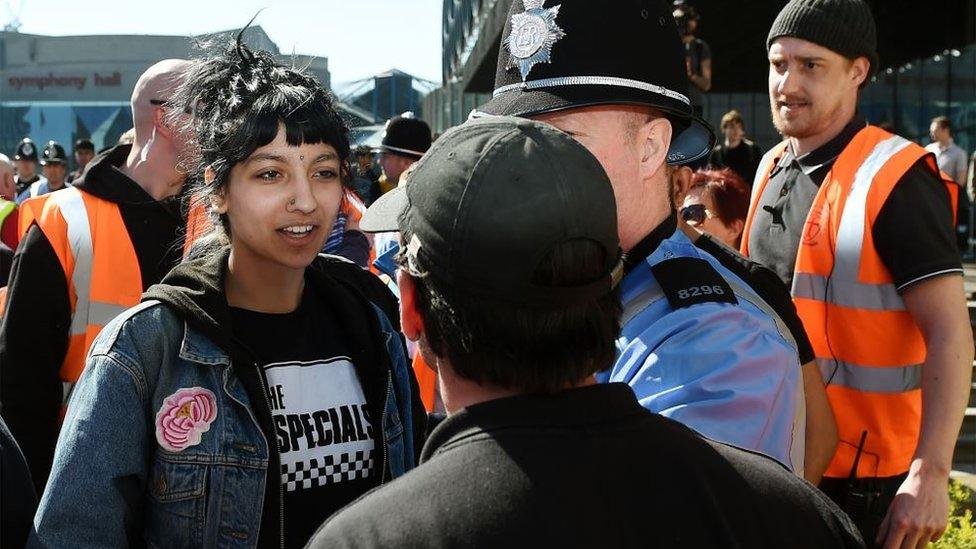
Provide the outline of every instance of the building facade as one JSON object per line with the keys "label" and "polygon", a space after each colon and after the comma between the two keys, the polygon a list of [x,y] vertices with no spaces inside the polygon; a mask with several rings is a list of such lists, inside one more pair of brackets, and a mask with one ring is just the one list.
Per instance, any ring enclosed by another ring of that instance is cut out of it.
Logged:
{"label": "building facade", "polygon": [[[879,51],[883,68],[862,93],[860,107],[872,123],[888,122],[901,135],[926,144],[930,118],[944,114],[952,120],[957,142],[971,153],[976,146],[976,0],[932,0],[923,11],[912,0],[868,0],[877,21]],[[766,33],[783,4],[783,0],[688,0],[701,15],[698,35],[710,44],[713,55],[713,90],[703,100],[705,119],[717,129],[723,113],[735,108],[743,115],[748,133],[765,149],[781,140],[771,122],[766,84],[767,66],[765,46]],[[523,0],[443,0],[442,27],[442,87],[428,95],[424,110],[438,133],[465,120],[472,109],[488,100],[492,91],[501,35],[512,3]],[[639,62],[642,52],[620,52]],[[558,0],[546,0],[546,6],[558,4]]]}
{"label": "building facade", "polygon": [[[232,40],[238,31],[227,31],[199,37],[126,35],[84,36],[46,36],[0,31],[0,151],[9,156],[22,138],[28,136],[40,145],[52,139],[61,143],[69,152],[75,140],[83,137],[90,138],[98,149],[113,145],[121,134],[132,126],[130,97],[137,79],[152,64],[167,58],[187,58],[198,56],[204,47],[214,47]],[[244,40],[251,47],[269,51],[285,62],[306,66],[326,86],[331,85],[327,58],[283,55],[260,26],[245,30]]]}

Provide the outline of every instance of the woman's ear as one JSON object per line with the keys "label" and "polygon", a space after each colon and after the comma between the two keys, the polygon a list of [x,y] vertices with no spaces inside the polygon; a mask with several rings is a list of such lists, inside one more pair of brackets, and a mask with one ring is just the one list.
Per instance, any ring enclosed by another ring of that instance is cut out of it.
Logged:
{"label": "woman's ear", "polygon": [[743,232],[744,226],[744,220],[737,219],[731,224],[730,229],[734,236],[733,240],[741,237]]}

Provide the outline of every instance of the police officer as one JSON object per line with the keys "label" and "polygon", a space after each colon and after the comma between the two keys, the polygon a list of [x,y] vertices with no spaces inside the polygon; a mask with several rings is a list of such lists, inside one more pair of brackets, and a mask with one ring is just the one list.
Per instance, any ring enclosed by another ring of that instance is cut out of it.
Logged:
{"label": "police officer", "polygon": [[[574,136],[598,158],[610,177],[617,200],[619,240],[627,255],[626,274],[621,287],[625,310],[617,363],[599,379],[629,383],[644,407],[686,424],[710,438],[766,453],[802,473],[803,405],[799,360],[794,340],[772,310],[742,280],[708,254],[695,247],[677,227],[669,196],[666,163],[692,162],[709,154],[715,137],[690,104],[683,48],[670,7],[659,1],[576,2],[547,7],[543,0],[514,1],[502,38],[493,99],[479,109],[478,115],[513,115],[543,120]],[[633,51],[650,52],[635,59]]]}
{"label": "police officer", "polygon": [[16,201],[18,204],[29,196],[25,192],[32,184],[46,180],[36,172],[36,166],[38,159],[38,155],[36,145],[29,137],[25,137],[17,146],[13,159],[17,174],[15,177],[15,183]]}
{"label": "police officer", "polygon": [[412,112],[406,112],[388,120],[385,126],[381,145],[373,151],[379,154],[379,162],[382,168],[383,175],[373,187],[372,200],[377,199],[397,186],[401,175],[414,163],[422,157],[430,147],[432,142],[432,135],[429,125],[424,121],[415,117]]}
{"label": "police officer", "polygon": [[67,166],[67,158],[65,150],[57,141],[50,140],[43,150],[40,161],[44,175],[45,181],[39,181],[32,184],[29,189],[27,197],[32,198],[62,189],[66,186]]}

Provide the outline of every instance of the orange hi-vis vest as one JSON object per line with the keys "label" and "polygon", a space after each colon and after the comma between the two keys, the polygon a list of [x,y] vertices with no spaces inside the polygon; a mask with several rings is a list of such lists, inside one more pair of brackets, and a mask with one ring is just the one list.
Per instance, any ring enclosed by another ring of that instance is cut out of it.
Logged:
{"label": "orange hi-vis vest", "polygon": [[66,275],[71,315],[68,346],[60,371],[63,388],[63,406],[66,406],[72,389],[83,371],[87,353],[97,335],[106,324],[121,313],[139,302],[142,291],[141,272],[136,254],[117,204],[97,197],[74,187],[67,187],[61,190],[25,201],[20,225],[23,234],[35,221],[49,241]]}
{"label": "orange hi-vis vest", "polygon": [[[926,343],[874,246],[872,228],[879,213],[899,179],[920,159],[925,158],[935,173],[939,173],[934,158],[919,145],[870,125],[858,132],[837,159],[821,185],[804,225],[791,291],[827,386],[827,395],[837,421],[840,440],[825,477],[847,477],[851,473],[863,432],[867,432],[856,473],[856,477],[889,477],[907,472],[919,438],[921,410],[921,368],[926,359]],[[749,233],[758,205],[773,169],[788,146],[785,142],[772,149],[762,160],[754,188],[753,199],[743,232],[742,253],[749,256]],[[943,179],[955,207],[957,186]]]}

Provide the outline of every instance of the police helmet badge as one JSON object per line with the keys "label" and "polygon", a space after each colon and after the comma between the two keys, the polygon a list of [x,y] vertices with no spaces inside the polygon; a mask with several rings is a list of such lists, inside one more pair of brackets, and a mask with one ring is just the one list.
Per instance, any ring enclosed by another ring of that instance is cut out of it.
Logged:
{"label": "police helmet badge", "polygon": [[31,142],[25,141],[22,145],[21,150],[22,154],[27,157],[33,156],[35,153],[35,148]]}
{"label": "police helmet badge", "polygon": [[561,4],[547,9],[543,7],[545,0],[522,0],[525,11],[521,13],[513,14],[511,21],[511,31],[505,45],[510,54],[507,70],[518,68],[524,82],[535,63],[550,63],[553,44],[565,36],[564,31],[557,25],[555,20],[558,15]]}

